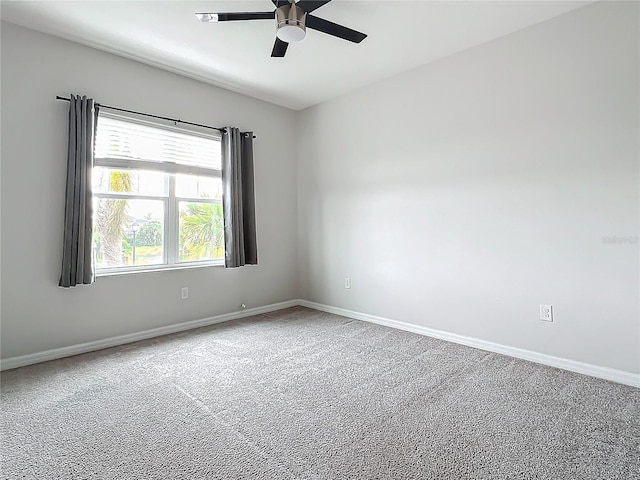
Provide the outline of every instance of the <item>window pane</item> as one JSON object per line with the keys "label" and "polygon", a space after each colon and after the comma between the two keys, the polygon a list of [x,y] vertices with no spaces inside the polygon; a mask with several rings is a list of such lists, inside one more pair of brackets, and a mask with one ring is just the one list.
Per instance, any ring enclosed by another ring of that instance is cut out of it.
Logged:
{"label": "window pane", "polygon": [[224,255],[222,205],[217,203],[185,202],[181,201],[179,205],[179,262],[222,259]]}
{"label": "window pane", "polygon": [[96,193],[130,192],[137,195],[160,196],[168,196],[168,178],[167,174],[162,172],[135,170],[121,170],[103,167],[94,167],[93,174],[93,188]]}
{"label": "window pane", "polygon": [[176,196],[184,198],[203,198],[222,199],[222,184],[220,178],[199,176],[192,175],[176,174]]}
{"label": "window pane", "polygon": [[95,198],[95,219],[94,240],[97,268],[109,268],[164,264],[164,216],[165,202],[160,200]]}

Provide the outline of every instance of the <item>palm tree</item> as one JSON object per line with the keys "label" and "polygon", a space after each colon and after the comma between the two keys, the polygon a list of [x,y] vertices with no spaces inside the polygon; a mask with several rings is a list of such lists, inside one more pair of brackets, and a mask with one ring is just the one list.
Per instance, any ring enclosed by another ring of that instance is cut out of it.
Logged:
{"label": "palm tree", "polygon": [[186,204],[186,209],[180,213],[180,260],[193,260],[217,258],[222,257],[223,243],[223,224],[222,205],[214,203],[190,203]]}
{"label": "palm tree", "polygon": [[[122,265],[122,260],[123,248],[122,243],[125,232],[125,225],[130,224],[131,218],[128,213],[128,200],[124,199],[103,199],[99,200],[97,211],[97,228],[100,235],[102,248],[103,260],[107,266],[117,266]],[[131,174],[126,171],[114,171],[104,170],[109,176],[110,191],[115,192],[130,192],[134,189]]]}

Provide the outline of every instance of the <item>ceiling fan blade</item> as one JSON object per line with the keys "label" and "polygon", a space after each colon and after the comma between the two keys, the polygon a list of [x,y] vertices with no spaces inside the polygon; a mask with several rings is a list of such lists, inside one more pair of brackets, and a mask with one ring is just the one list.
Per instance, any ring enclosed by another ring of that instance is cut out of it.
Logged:
{"label": "ceiling fan blade", "polygon": [[289,44],[277,38],[276,38],[272,52],[271,57],[284,57],[287,50],[288,45]]}
{"label": "ceiling fan blade", "polygon": [[272,3],[276,6],[274,7],[278,8],[282,6],[290,4],[290,1],[288,0],[272,0]]}
{"label": "ceiling fan blade", "polygon": [[367,37],[367,35],[349,28],[337,24],[312,15],[307,15],[306,23],[306,27],[356,43],[359,43]]}
{"label": "ceiling fan blade", "polygon": [[317,9],[330,2],[332,0],[300,0],[297,2],[297,6],[301,7],[305,12],[309,13]]}
{"label": "ceiling fan blade", "polygon": [[220,22],[225,21],[248,20],[264,20],[268,19],[272,20],[276,17],[274,12],[228,12],[224,13],[195,13],[196,17],[202,22]]}

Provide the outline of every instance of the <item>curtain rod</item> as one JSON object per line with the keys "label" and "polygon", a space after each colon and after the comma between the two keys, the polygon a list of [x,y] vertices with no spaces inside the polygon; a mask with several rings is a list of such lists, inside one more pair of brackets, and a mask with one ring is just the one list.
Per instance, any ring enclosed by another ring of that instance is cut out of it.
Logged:
{"label": "curtain rod", "polygon": [[[96,102],[95,105],[102,108],[129,113],[145,116],[153,118],[165,120],[199,127],[217,130],[220,132],[225,132],[227,128],[221,127],[217,127],[185,121],[178,119],[171,118],[130,110],[120,108],[101,104]],[[60,100],[69,102],[70,98],[60,96],[56,96],[56,100]],[[248,132],[246,132],[240,132],[244,134]],[[256,138],[255,134],[252,138]]]}

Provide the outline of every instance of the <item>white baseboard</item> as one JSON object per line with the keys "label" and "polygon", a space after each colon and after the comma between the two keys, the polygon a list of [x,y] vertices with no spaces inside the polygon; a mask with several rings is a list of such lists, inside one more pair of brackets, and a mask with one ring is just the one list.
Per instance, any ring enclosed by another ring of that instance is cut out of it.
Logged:
{"label": "white baseboard", "polygon": [[3,359],[0,365],[0,370],[7,370],[19,367],[57,359],[130,343],[142,340],[211,325],[241,318],[270,312],[299,305],[299,301],[292,300],[224,314],[177,324],[169,325],[139,332],[104,339],[45,351],[27,355]]}
{"label": "white baseboard", "polygon": [[321,304],[305,300],[297,300],[299,305],[326,312],[412,332],[480,349],[574,372],[604,379],[640,388],[640,374],[609,368],[558,357],[518,348],[495,343],[471,337],[464,336],[413,324]]}
{"label": "white baseboard", "polygon": [[296,306],[302,306],[359,320],[365,321],[424,335],[480,349],[604,379],[640,388],[640,374],[618,370],[558,357],[469,337],[391,319],[322,304],[305,300],[297,299],[268,305],[152,329],[144,331],[36,353],[2,360],[0,364],[0,370],[6,370],[80,354],[201,327]]}

